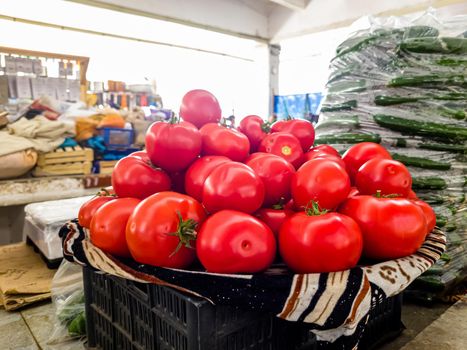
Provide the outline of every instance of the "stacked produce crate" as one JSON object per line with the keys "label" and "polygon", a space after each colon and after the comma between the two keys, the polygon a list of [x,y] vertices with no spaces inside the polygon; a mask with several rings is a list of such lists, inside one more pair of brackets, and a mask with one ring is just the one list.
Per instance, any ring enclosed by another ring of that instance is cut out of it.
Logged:
{"label": "stacked produce crate", "polygon": [[327,86],[328,92],[317,127],[317,143],[329,143],[341,150],[347,149],[349,144],[367,141],[382,143],[392,154],[393,158],[407,165],[413,177],[413,188],[419,197],[432,205],[437,215],[437,225],[448,233],[448,250],[437,263],[413,284],[414,295],[429,300],[436,296],[445,295],[453,286],[466,279],[467,211],[465,192],[467,173],[467,121],[467,40],[463,34],[455,33],[456,37],[446,37],[434,27],[418,25],[398,28],[390,28],[381,26],[357,33],[340,45],[330,65],[331,73]]}
{"label": "stacked produce crate", "polygon": [[91,173],[92,163],[94,157],[93,150],[89,148],[84,148],[80,146],[59,148],[52,152],[41,154],[39,155],[37,165],[33,172],[33,176],[46,176],[69,175],[87,175]]}

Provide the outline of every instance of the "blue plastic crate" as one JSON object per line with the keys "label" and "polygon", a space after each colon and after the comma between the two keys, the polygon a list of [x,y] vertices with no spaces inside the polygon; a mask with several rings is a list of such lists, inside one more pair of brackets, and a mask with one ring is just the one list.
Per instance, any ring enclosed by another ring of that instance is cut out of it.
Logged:
{"label": "blue plastic crate", "polygon": [[106,147],[115,148],[123,148],[128,147],[132,145],[134,141],[135,134],[133,129],[114,128],[108,127],[100,128],[98,130],[101,136],[103,137]]}

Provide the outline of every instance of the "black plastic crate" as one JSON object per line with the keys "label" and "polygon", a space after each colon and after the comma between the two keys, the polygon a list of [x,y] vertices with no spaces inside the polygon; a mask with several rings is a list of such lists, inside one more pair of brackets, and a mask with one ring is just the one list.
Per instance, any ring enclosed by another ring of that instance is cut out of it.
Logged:
{"label": "black plastic crate", "polygon": [[[315,337],[304,324],[284,321],[270,314],[263,314],[225,306],[214,306],[202,299],[190,296],[170,288],[151,284],[143,284],[103,274],[84,267],[84,280],[88,341],[88,347],[106,350],[116,349],[131,350],[238,350],[254,349],[275,350],[312,350],[323,348],[323,344],[318,344]],[[385,300],[372,310],[361,341],[360,349],[372,349],[400,334],[402,327],[400,316],[401,310],[401,297],[397,296]],[[332,348],[347,349],[345,339],[334,344]]]}

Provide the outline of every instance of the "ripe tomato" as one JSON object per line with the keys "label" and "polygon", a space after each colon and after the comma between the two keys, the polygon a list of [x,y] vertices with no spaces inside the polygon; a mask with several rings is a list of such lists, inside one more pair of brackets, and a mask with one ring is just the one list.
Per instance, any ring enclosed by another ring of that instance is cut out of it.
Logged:
{"label": "ripe tomato", "polygon": [[92,244],[106,252],[117,256],[126,257],[130,257],[130,253],[128,247],[125,236],[126,227],[128,219],[136,207],[140,202],[140,200],[135,198],[119,198],[108,202],[100,207],[95,213],[91,221],[90,230],[90,237]]}
{"label": "ripe tomato", "polygon": [[183,97],[179,113],[182,119],[193,124],[198,128],[199,128],[208,123],[216,123],[220,121],[221,117],[221,109],[218,101],[215,96],[206,90],[197,89],[187,92]]}
{"label": "ripe tomato", "polygon": [[96,212],[100,207],[108,202],[116,199],[116,196],[107,196],[102,194],[98,194],[98,195],[92,198],[83,204],[80,208],[78,215],[78,221],[79,225],[86,228],[90,228],[91,221]]}
{"label": "ripe tomato", "polygon": [[131,254],[135,261],[156,266],[176,268],[184,268],[190,265],[195,259],[196,255],[194,243],[198,226],[206,219],[206,214],[201,204],[189,196],[173,192],[160,192],[147,198],[140,203],[129,218],[126,230],[126,237]]}
{"label": "ripe tomato", "polygon": [[215,168],[221,164],[232,161],[228,158],[223,156],[206,156],[200,158],[193,163],[188,169],[185,176],[185,189],[186,193],[197,200],[201,202],[202,198],[203,187],[207,177]]}
{"label": "ripe tomato", "polygon": [[407,197],[412,185],[412,179],[409,171],[406,166],[399,162],[391,159],[377,158],[373,158],[360,167],[356,175],[356,186],[361,194],[373,195],[380,191],[381,195],[396,195],[403,197]]}
{"label": "ripe tomato", "polygon": [[155,122],[149,128],[146,134],[146,143],[147,153],[152,163],[157,166],[168,172],[174,172],[183,170],[189,166],[198,156],[201,150],[201,135],[198,129],[193,125],[187,122]]}
{"label": "ripe tomato", "polygon": [[137,155],[132,154],[119,160],[115,166],[112,175],[112,185],[117,195],[122,198],[125,197],[131,197],[143,199],[157,192],[170,190],[171,186],[171,181],[168,175],[162,170],[153,166],[148,157],[143,158]]}
{"label": "ripe tomato", "polygon": [[341,271],[355,267],[362,253],[363,241],[362,234],[359,227],[355,221],[349,217],[338,213],[327,213],[319,215],[310,215],[301,211],[286,219],[280,230],[279,237],[279,251],[284,261],[290,269],[298,273],[312,273]]}
{"label": "ripe tomato", "polygon": [[240,212],[232,210],[222,210],[211,216],[206,220],[199,230],[196,245],[198,257],[203,266],[210,272],[217,273],[254,273],[262,271],[268,268],[274,260],[276,253],[276,242],[272,231],[262,222],[250,215]]}
{"label": "ripe tomato", "polygon": [[250,148],[250,144],[248,138],[243,134],[237,130],[228,128],[224,126],[212,123],[210,123],[203,126],[200,130],[202,137],[202,155],[215,155],[224,156],[234,161],[244,161],[248,156]]}
{"label": "ripe tomato", "polygon": [[323,158],[334,161],[340,165],[343,169],[347,169],[345,167],[345,163],[340,156],[336,156],[329,153],[312,151],[310,151],[304,154],[304,156],[305,162],[309,160],[315,159],[318,158]]}
{"label": "ripe tomato", "polygon": [[266,136],[268,131],[268,127],[264,120],[260,117],[256,115],[249,115],[242,119],[239,125],[238,130],[247,136],[249,140],[250,144],[250,152],[252,153],[257,151],[260,144],[262,140]]}
{"label": "ripe tomato", "polygon": [[337,150],[331,146],[326,144],[321,144],[323,145],[319,145],[312,147],[309,151],[309,152],[326,153],[330,155],[333,155],[337,157],[341,158],[341,156]]}
{"label": "ripe tomato", "polygon": [[357,188],[356,187],[352,187],[351,186],[350,191],[348,195],[348,198],[353,197],[359,195],[360,195],[360,194]]}
{"label": "ripe tomato", "polygon": [[227,162],[216,167],[208,176],[204,184],[202,197],[204,206],[210,214],[225,209],[229,209],[236,210],[248,213],[252,213],[261,207],[264,200],[265,190],[263,182],[255,173],[251,168],[244,164],[235,162]]}
{"label": "ripe tomato", "polygon": [[299,141],[302,148],[303,152],[307,152],[314,143],[315,135],[315,131],[313,125],[308,121],[301,119],[294,119],[292,120],[288,120],[282,123],[281,121],[275,123],[271,129],[271,133],[278,132],[284,132],[289,133],[295,136]]}
{"label": "ripe tomato", "polygon": [[388,151],[382,146],[378,144],[370,142],[362,142],[351,147],[345,152],[342,158],[344,161],[352,183],[355,183],[355,177],[360,167],[369,160],[373,158],[379,157],[387,159],[391,159],[392,158]]}
{"label": "ripe tomato", "polygon": [[277,239],[278,237],[280,228],[285,220],[289,217],[296,213],[292,209],[288,209],[261,208],[253,215],[260,220],[270,228],[274,234]]}
{"label": "ripe tomato", "polygon": [[290,188],[290,183],[295,170],[293,166],[284,159],[273,154],[266,154],[261,157],[256,157],[246,163],[260,178],[262,180],[265,187],[265,196],[263,206],[267,207],[272,205],[277,204],[281,201],[286,202],[291,199]]}
{"label": "ripe tomato", "polygon": [[415,192],[411,189],[408,194],[407,198],[409,199],[413,199],[414,200],[418,199],[418,198]]}
{"label": "ripe tomato", "polygon": [[171,189],[172,191],[184,194],[186,193],[185,188],[185,178],[186,172],[184,171],[179,171],[172,173],[168,174],[171,180]]}
{"label": "ripe tomato", "polygon": [[296,173],[292,178],[291,187],[292,197],[296,206],[302,208],[308,206],[311,200],[318,203],[320,208],[331,210],[337,207],[340,203],[346,199],[350,191],[350,182],[348,174],[340,165],[333,161],[324,158],[307,161]]}
{"label": "ripe tomato", "polygon": [[259,147],[259,151],[262,152],[271,153],[279,156],[290,162],[297,170],[303,162],[303,151],[300,144],[299,140],[294,136],[288,133],[277,132],[277,133],[267,135],[262,141]]}
{"label": "ripe tomato", "polygon": [[289,120],[279,120],[275,122],[274,122],[271,127],[270,130],[271,133],[281,132],[282,130],[282,129],[288,121]]}
{"label": "ripe tomato", "polygon": [[434,211],[431,206],[427,203],[421,200],[417,199],[412,201],[422,209],[426,219],[427,223],[427,234],[431,232],[433,232],[432,231],[436,225],[436,215]]}
{"label": "ripe tomato", "polygon": [[364,243],[363,253],[366,257],[379,260],[386,260],[400,258],[415,253],[423,242],[427,232],[427,224],[424,213],[420,207],[405,198],[378,198],[371,196],[364,195],[352,197],[346,200],[338,211],[343,214],[352,217],[359,225],[363,235]]}

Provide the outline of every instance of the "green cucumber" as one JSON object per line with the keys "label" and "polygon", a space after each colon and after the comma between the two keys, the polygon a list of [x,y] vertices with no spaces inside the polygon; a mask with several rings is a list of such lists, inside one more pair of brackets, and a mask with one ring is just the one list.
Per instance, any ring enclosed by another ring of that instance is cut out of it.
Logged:
{"label": "green cucumber", "polygon": [[403,50],[411,52],[422,53],[436,53],[459,54],[467,54],[467,39],[463,38],[450,38],[446,37],[436,38],[410,38],[402,41],[399,47]]}
{"label": "green cucumber", "polygon": [[383,96],[379,95],[381,96],[376,96],[374,100],[375,104],[381,106],[386,106],[399,104],[411,102],[415,102],[419,101],[420,97],[412,97],[392,96]]}
{"label": "green cucumber", "polygon": [[341,134],[331,135],[324,135],[318,136],[315,140],[315,144],[354,144],[362,142],[368,142],[381,143],[381,137],[376,134],[366,134],[344,133]]}
{"label": "green cucumber", "polygon": [[321,112],[328,112],[346,110],[350,110],[353,108],[357,107],[357,101],[355,100],[350,100],[342,103],[336,104],[323,105],[321,109]]}
{"label": "green cucumber", "polygon": [[440,227],[444,227],[447,223],[447,218],[444,216],[440,215],[436,215],[436,226]]}
{"label": "green cucumber", "polygon": [[442,139],[451,143],[467,140],[467,128],[459,127],[458,126],[412,120],[402,118],[383,114],[378,114],[373,116],[374,119],[377,124],[392,130],[400,131],[408,134],[425,136],[437,139]]}
{"label": "green cucumber", "polygon": [[413,26],[406,28],[404,35],[405,38],[430,37],[437,37],[439,34],[439,32],[436,28],[428,26],[419,25],[417,26]]}
{"label": "green cucumber", "polygon": [[399,76],[390,80],[387,85],[390,87],[417,86],[434,85],[450,85],[467,86],[467,82],[465,79],[464,75],[457,74],[432,74],[430,75]]}
{"label": "green cucumber", "polygon": [[414,157],[407,156],[398,154],[394,152],[392,155],[393,159],[398,161],[408,166],[410,166],[427,169],[442,170],[448,170],[451,168],[451,164],[432,160],[426,158]]}
{"label": "green cucumber", "polygon": [[412,188],[415,189],[434,189],[438,190],[447,188],[447,185],[444,179],[436,177],[413,177],[412,182]]}
{"label": "green cucumber", "polygon": [[460,66],[466,66],[467,68],[467,60],[458,59],[446,58],[442,58],[437,61],[436,60],[436,64],[443,66],[453,67]]}
{"label": "green cucumber", "polygon": [[442,195],[429,194],[423,195],[425,194],[417,194],[418,197],[426,202],[431,205],[438,204],[442,204],[446,201],[445,200]]}
{"label": "green cucumber", "polygon": [[357,128],[359,127],[359,123],[358,116],[356,115],[338,115],[336,116],[326,116],[326,119],[316,125],[315,129],[318,130],[322,128],[340,126],[344,126],[348,127]]}
{"label": "green cucumber", "polygon": [[373,33],[351,38],[345,41],[337,47],[336,51],[337,55],[333,59],[333,60],[349,53],[358,52],[381,39],[384,39],[388,37],[392,36],[397,39],[402,37],[403,31],[399,29],[379,29]]}
{"label": "green cucumber", "polygon": [[439,151],[444,151],[458,153],[467,154],[467,146],[465,145],[454,145],[448,144],[428,143],[421,143],[417,146],[422,149],[427,149]]}

